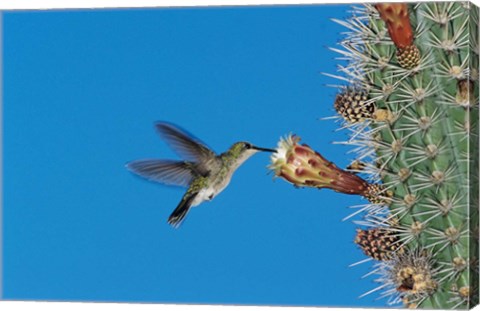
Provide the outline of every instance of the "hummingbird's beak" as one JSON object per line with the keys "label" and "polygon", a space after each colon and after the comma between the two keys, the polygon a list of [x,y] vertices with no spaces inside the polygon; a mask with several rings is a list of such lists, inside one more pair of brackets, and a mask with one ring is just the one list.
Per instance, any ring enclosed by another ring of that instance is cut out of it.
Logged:
{"label": "hummingbird's beak", "polygon": [[255,146],[251,146],[253,147],[251,148],[259,151],[267,152],[271,152],[275,153],[276,151],[276,149],[263,148]]}

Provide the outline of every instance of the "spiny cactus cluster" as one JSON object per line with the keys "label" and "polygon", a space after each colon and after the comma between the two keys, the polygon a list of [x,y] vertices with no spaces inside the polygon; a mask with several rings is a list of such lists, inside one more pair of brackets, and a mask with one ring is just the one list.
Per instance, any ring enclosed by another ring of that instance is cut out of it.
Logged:
{"label": "spiny cactus cluster", "polygon": [[380,286],[365,294],[376,292],[394,305],[402,303],[409,308],[468,308],[478,303],[478,85],[479,81],[478,8],[466,2],[437,2],[412,4],[392,3],[353,7],[352,17],[346,20],[334,20],[347,29],[340,48],[331,48],[340,54],[339,75],[329,75],[338,78],[343,82],[333,105],[338,114],[338,119],[351,137],[343,144],[352,146],[356,156],[351,165],[344,171],[305,145],[298,145],[299,137],[290,137],[281,140],[277,153],[272,158],[272,168],[276,174],[297,186],[305,187],[328,188],[344,193],[361,195],[369,201],[352,216],[360,227],[354,241],[374,263],[371,273]]}

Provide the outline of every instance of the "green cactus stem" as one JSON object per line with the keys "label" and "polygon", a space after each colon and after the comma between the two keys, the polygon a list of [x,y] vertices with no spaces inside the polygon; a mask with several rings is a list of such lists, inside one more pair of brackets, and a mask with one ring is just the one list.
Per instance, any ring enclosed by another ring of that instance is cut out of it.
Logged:
{"label": "green cactus stem", "polygon": [[[378,274],[380,286],[371,292],[379,291],[394,304],[403,302],[405,306],[419,308],[468,308],[478,302],[478,79],[478,8],[466,2],[444,2],[410,4],[392,3],[363,6],[355,9],[354,16],[346,21],[336,21],[350,30],[337,52],[341,53],[342,59],[349,58],[349,66],[338,66],[344,80],[351,82],[340,90],[340,94],[345,94],[345,89],[356,89],[360,96],[349,116],[344,99],[339,105],[338,96],[334,106],[347,127],[355,131],[345,144],[353,146],[357,152],[357,160],[364,164],[360,173],[392,192],[391,202],[375,209],[370,209],[362,216],[365,223],[371,226],[383,225],[396,234],[404,253],[395,252],[394,258],[377,263],[372,274]],[[388,111],[388,117],[366,118],[367,112]],[[394,218],[397,226],[390,226]]]}
{"label": "green cactus stem", "polygon": [[339,78],[343,83],[333,105],[342,123],[341,128],[347,130],[351,138],[341,143],[352,147],[357,156],[347,170],[340,169],[306,145],[298,145],[299,138],[294,136],[281,140],[271,166],[276,175],[299,187],[329,188],[347,194],[359,194],[371,202],[348,217],[366,229],[358,229],[355,241],[362,251],[374,262],[370,275],[375,275],[378,286],[362,296],[377,292],[392,305],[402,304],[408,308],[467,309],[478,303],[478,200],[479,179],[478,154],[479,125],[478,120],[479,77],[478,8],[466,2],[425,2],[416,4],[392,3],[367,4],[353,9],[353,17],[346,20],[333,20],[346,27],[347,32],[339,47],[331,49],[340,54],[339,75],[328,75]]}

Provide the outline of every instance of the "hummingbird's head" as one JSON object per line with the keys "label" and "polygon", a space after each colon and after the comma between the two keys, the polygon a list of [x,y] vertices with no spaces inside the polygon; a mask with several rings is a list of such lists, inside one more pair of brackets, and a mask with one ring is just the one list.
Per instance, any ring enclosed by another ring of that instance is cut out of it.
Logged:
{"label": "hummingbird's head", "polygon": [[269,152],[273,152],[277,151],[273,149],[263,148],[255,146],[248,142],[238,142],[231,146],[229,150],[230,156],[231,156],[236,159],[237,159],[238,162],[242,163],[254,154],[260,151]]}

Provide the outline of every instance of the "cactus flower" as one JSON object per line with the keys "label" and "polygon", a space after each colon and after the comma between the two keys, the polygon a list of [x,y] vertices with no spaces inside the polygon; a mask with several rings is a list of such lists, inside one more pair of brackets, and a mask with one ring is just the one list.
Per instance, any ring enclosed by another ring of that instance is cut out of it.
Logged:
{"label": "cactus flower", "polygon": [[412,45],[414,37],[409,17],[407,4],[403,3],[380,3],[375,5],[375,7],[379,13],[382,20],[386,23],[387,27],[390,37],[398,49],[399,48],[404,49]]}
{"label": "cactus flower", "polygon": [[375,7],[379,13],[381,18],[385,23],[387,27],[389,35],[391,39],[397,48],[397,52],[396,54],[397,60],[400,66],[406,69],[413,69],[420,64],[420,50],[413,44],[414,36],[409,16],[407,4],[403,3],[380,3],[375,5]]}
{"label": "cactus flower", "polygon": [[345,194],[362,195],[371,201],[379,202],[378,198],[383,188],[375,184],[370,184],[360,177],[350,172],[338,168],[333,162],[329,161],[306,144],[299,144],[300,137],[294,135],[290,135],[285,138],[281,138],[278,144],[277,152],[272,154],[270,168],[275,172],[276,176],[280,177],[298,187],[328,188]]}

